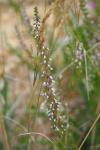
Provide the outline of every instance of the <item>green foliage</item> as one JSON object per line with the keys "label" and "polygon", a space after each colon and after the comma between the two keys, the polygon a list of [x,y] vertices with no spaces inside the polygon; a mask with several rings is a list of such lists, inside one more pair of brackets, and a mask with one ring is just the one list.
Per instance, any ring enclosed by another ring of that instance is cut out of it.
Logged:
{"label": "green foliage", "polygon": [[[24,110],[23,114],[18,116],[17,117],[16,112],[20,105],[21,100],[20,95],[16,95],[13,100],[13,103],[10,102],[9,93],[10,95],[10,83],[8,79],[4,75],[3,81],[4,85],[0,91],[0,95],[3,98],[4,102],[2,106],[2,112],[4,119],[5,128],[8,138],[8,142],[12,150],[26,150],[37,149],[38,145],[43,150],[99,150],[100,137],[99,133],[100,129],[99,121],[100,121],[100,69],[100,60],[99,56],[100,42],[98,34],[99,32],[99,23],[98,19],[100,14],[99,8],[98,1],[93,1],[97,3],[95,10],[95,19],[88,16],[89,13],[86,7],[86,1],[80,0],[80,11],[84,17],[82,19],[80,16],[80,22],[78,22],[77,17],[77,12],[76,15],[70,7],[67,13],[62,1],[52,1],[51,6],[54,17],[53,21],[52,26],[46,24],[46,19],[41,22],[39,17],[40,11],[36,6],[34,12],[34,23],[33,36],[34,37],[30,36],[34,42],[35,52],[34,57],[32,52],[28,49],[25,53],[29,52],[31,56],[26,59],[26,57],[23,57],[23,50],[17,47],[14,47],[9,44],[7,45],[10,50],[10,54],[14,56],[20,60],[20,66],[23,70],[24,65],[27,69],[28,74],[34,73],[33,86],[29,89],[32,90],[28,94],[28,98],[24,97],[26,101],[23,106]],[[42,85],[43,83],[48,81],[48,76],[53,78],[56,83],[55,87],[57,91],[57,95],[52,95],[51,89],[53,81],[49,80],[49,86],[46,90]],[[16,1],[10,0],[9,1],[10,6],[21,16],[21,6]],[[52,109],[50,110],[55,116],[56,122],[51,117],[51,122],[48,120],[47,109]],[[61,112],[57,110],[57,106],[55,101],[52,100],[56,98],[60,101],[62,107],[60,108]],[[41,95],[41,91],[44,92],[50,96],[48,100],[46,98],[46,104],[43,97]],[[44,52],[47,58],[47,62],[46,66],[42,61],[45,59],[41,56],[41,52]],[[51,130],[51,124],[52,124],[58,126],[60,131],[58,132],[52,129]],[[54,71],[49,71],[48,67],[50,57],[52,60],[51,65]],[[46,73],[44,79],[40,76],[43,72],[43,68]],[[1,139],[0,142],[0,150],[3,150],[3,144]],[[58,12],[58,18],[54,15],[56,10]],[[51,102],[53,102],[53,108],[50,107]],[[16,137],[13,145],[13,137]],[[58,7],[54,11],[55,5]],[[73,9],[77,9],[75,5]],[[29,30],[26,31],[30,34]],[[49,53],[47,51],[49,47]],[[27,28],[26,22],[25,27]],[[43,24],[44,28],[42,26]]]}

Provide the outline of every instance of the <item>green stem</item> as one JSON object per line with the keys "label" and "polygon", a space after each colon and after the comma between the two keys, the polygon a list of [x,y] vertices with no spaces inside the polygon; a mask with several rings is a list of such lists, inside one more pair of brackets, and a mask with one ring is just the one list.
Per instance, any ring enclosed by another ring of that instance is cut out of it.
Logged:
{"label": "green stem", "polygon": [[78,149],[78,150],[82,150],[81,149],[88,137],[91,132],[100,118],[100,113],[99,113],[92,125],[85,137]]}

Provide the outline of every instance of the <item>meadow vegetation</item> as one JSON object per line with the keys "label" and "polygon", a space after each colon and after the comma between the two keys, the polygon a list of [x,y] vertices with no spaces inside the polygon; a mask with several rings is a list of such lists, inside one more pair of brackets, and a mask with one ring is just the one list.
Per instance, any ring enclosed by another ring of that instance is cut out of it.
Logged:
{"label": "meadow vegetation", "polygon": [[[100,150],[100,19],[100,4],[99,0],[48,0],[26,1],[8,0],[6,4],[0,6],[5,7],[5,5],[12,15],[12,17],[8,16],[8,25],[10,23],[10,28],[4,28],[7,24],[3,24],[2,20],[5,15],[4,14],[8,15],[6,9],[2,8],[0,16],[1,27],[0,32],[0,107],[0,150]],[[14,35],[11,42],[9,42],[10,38],[10,30]],[[5,31],[9,31],[7,36]]]}

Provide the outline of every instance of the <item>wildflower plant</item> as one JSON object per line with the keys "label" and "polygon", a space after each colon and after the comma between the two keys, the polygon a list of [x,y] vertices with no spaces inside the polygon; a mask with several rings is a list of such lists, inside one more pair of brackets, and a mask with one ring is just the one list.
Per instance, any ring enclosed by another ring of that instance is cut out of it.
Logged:
{"label": "wildflower plant", "polygon": [[75,64],[77,68],[80,68],[82,64],[82,62],[84,59],[84,52],[82,43],[77,43],[76,45],[76,49],[75,49],[73,61],[75,61]]}
{"label": "wildflower plant", "polygon": [[[64,103],[64,106],[62,102],[63,96],[64,95],[59,94],[57,87],[56,80],[55,80],[53,64],[51,54],[52,56],[52,50],[47,47],[48,43],[45,39],[45,37],[42,30],[42,32],[41,33],[41,29],[43,30],[44,29],[41,24],[42,24],[38,15],[38,11],[36,7],[35,9],[34,24],[33,30],[34,38],[36,43],[38,58],[38,65],[40,69],[41,89],[40,96],[47,108],[48,117],[51,123],[51,128],[55,130],[58,135],[62,135],[63,138],[65,134],[65,140],[63,144],[66,143],[66,136],[69,137],[69,140],[67,138],[67,142],[73,139],[72,138],[72,137],[74,133],[69,129],[67,128],[71,127],[69,124],[69,119],[72,123],[73,120],[70,118],[69,113],[70,108],[68,108],[69,105],[67,103],[67,108]],[[74,75],[71,74],[72,78],[72,80],[81,86],[85,86],[87,98],[88,100],[87,104],[89,103],[91,95],[91,88],[89,88],[93,85],[89,82],[91,82],[91,77],[90,72],[92,71],[91,69],[91,65],[88,58],[89,50],[89,43],[88,38],[92,35],[91,32],[87,33],[88,29],[88,25],[91,26],[91,24],[89,21],[87,10],[85,2],[80,1],[80,8],[83,13],[84,17],[82,25],[79,24],[79,19],[77,24],[77,18],[74,23],[72,16],[69,15],[69,23],[65,22],[64,18],[62,18],[62,20],[61,25],[59,21],[58,27],[59,23],[64,29],[66,28],[66,24],[70,24],[71,25],[70,29],[68,33],[69,37],[69,41],[67,41],[67,44],[63,45],[62,48],[65,56],[67,56],[63,58],[69,57],[67,62],[71,63],[71,65],[73,65],[74,72],[73,70]],[[66,72],[67,68],[66,67],[62,70],[61,75],[62,75],[61,80],[63,77],[63,73]],[[80,13],[76,10],[76,14],[72,14],[75,18],[79,17],[77,13]],[[76,77],[81,74],[81,81],[77,78]],[[66,115],[65,114],[65,107],[68,109]],[[82,143],[80,141],[78,147],[81,147]],[[62,14],[59,15],[63,15],[62,7],[65,5],[62,5],[61,10]],[[56,45],[57,39],[56,40],[54,44]],[[74,81],[74,77],[77,80],[75,81]],[[66,49],[70,49],[67,52]],[[76,149],[77,146],[73,147]],[[64,147],[65,150],[65,145],[63,145]],[[66,34],[66,30],[65,33],[63,34]],[[65,91],[66,90],[62,91],[65,92]],[[44,21],[43,24],[44,26]]]}
{"label": "wildflower plant", "polygon": [[64,128],[65,124],[64,117],[61,111],[63,110],[62,106],[61,105],[60,99],[57,94],[57,92],[55,80],[53,76],[52,58],[50,56],[50,51],[49,49],[43,41],[41,41],[40,32],[40,17],[38,15],[38,11],[36,6],[34,9],[35,14],[34,15],[33,33],[36,43],[37,43],[38,57],[39,62],[38,63],[40,67],[41,73],[40,72],[41,86],[41,90],[40,95],[45,103],[47,107],[47,111],[48,117],[51,123],[51,128],[55,130],[57,133],[61,132],[61,134],[64,134]]}
{"label": "wildflower plant", "polygon": [[[7,48],[9,49],[7,52],[3,51],[4,59],[0,52],[0,65],[4,70],[1,69],[0,94],[0,108],[0,150],[12,150],[25,149],[29,150],[33,149],[50,150],[100,150],[100,137],[99,133],[100,129],[99,121],[100,119],[100,83],[100,55],[99,51],[100,47],[100,40],[99,36],[100,32],[100,23],[99,19],[100,13],[100,8],[98,0],[56,0],[40,1],[33,2],[38,4],[38,8],[34,7],[34,16],[33,25],[30,24],[31,21],[25,9],[27,8],[27,4],[24,5],[20,2],[9,0],[9,3],[18,16],[18,23],[15,27],[15,31],[17,35],[17,46],[13,46],[7,42]],[[32,49],[30,48],[30,44],[27,40],[32,41]],[[11,61],[13,56],[14,57],[13,61],[17,60],[14,65]],[[8,55],[11,56],[11,60],[8,59]],[[19,27],[20,20],[22,28]],[[8,67],[11,62],[13,64]],[[0,35],[1,40],[2,42],[1,33]],[[43,12],[44,16],[41,16]],[[1,45],[3,46],[3,41]],[[5,61],[6,55],[7,59]]]}

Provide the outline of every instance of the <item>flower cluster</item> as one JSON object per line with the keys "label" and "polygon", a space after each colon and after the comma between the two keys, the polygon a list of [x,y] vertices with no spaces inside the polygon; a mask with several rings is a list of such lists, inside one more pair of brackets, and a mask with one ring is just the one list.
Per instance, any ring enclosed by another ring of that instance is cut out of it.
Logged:
{"label": "flower cluster", "polygon": [[40,20],[38,16],[38,12],[36,7],[35,9],[35,13],[34,26],[33,32],[34,30],[34,35],[37,45],[37,47],[39,51],[39,66],[41,66],[40,68],[41,72],[41,76],[42,86],[40,95],[46,103],[46,104],[48,108],[48,117],[51,123],[52,128],[56,130],[57,132],[61,131],[63,133],[65,121],[63,124],[63,116],[61,110],[63,109],[59,106],[61,106],[60,101],[57,95],[56,86],[54,78],[52,75],[53,67],[51,65],[52,59],[50,57],[50,52],[49,47],[48,49],[42,41],[41,43],[39,32],[40,34],[39,30],[40,26]]}
{"label": "flower cluster", "polygon": [[38,10],[36,6],[34,9],[34,18],[33,29],[34,37],[37,38],[39,37],[39,33],[40,25],[40,18],[38,14]]}
{"label": "flower cluster", "polygon": [[83,47],[81,43],[79,43],[78,42],[77,47],[75,51],[75,61],[77,68],[80,68],[82,63],[83,57],[84,59],[84,54]]}
{"label": "flower cluster", "polygon": [[20,14],[21,12],[21,16],[25,25],[29,32],[33,31],[32,30],[32,29],[29,17],[28,16],[25,8],[23,4],[21,7]]}
{"label": "flower cluster", "polygon": [[41,72],[42,86],[41,95],[46,102],[48,107],[48,117],[51,123],[53,129],[57,130],[55,131],[61,131],[61,129],[63,133],[64,126],[62,120],[63,116],[62,118],[61,109],[61,104],[59,99],[57,93],[54,77],[52,76],[53,66],[52,68],[51,63],[52,59],[49,56],[49,49],[44,46],[42,48],[41,46],[40,55],[42,65]]}

